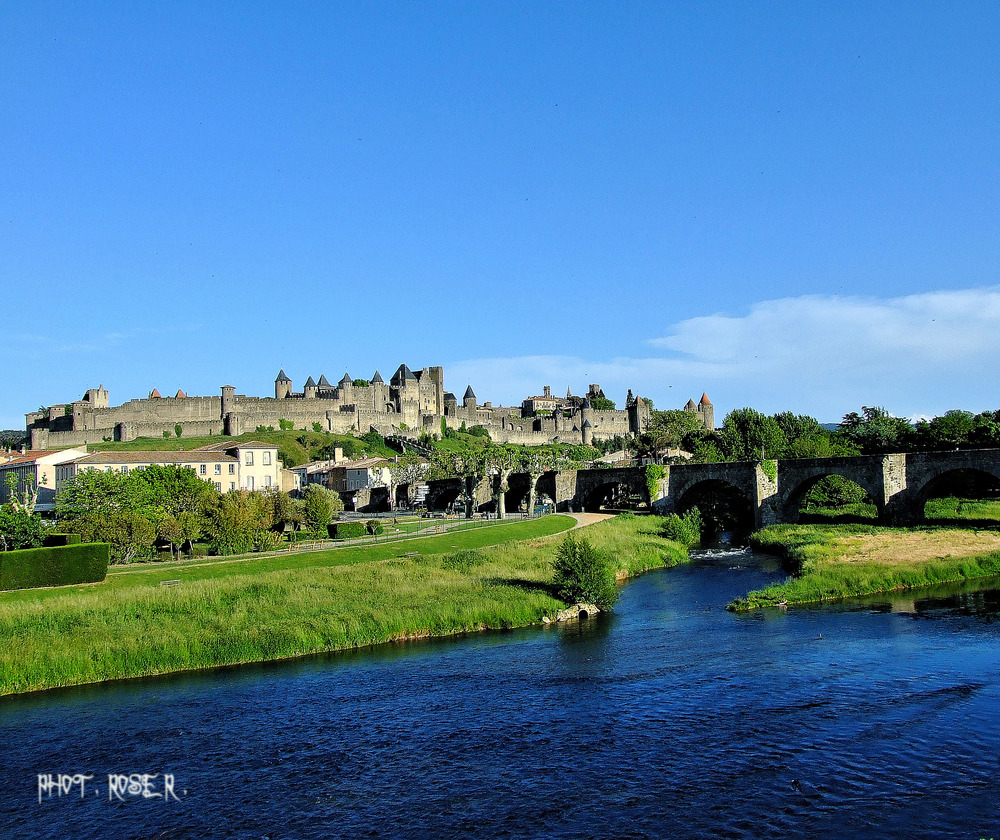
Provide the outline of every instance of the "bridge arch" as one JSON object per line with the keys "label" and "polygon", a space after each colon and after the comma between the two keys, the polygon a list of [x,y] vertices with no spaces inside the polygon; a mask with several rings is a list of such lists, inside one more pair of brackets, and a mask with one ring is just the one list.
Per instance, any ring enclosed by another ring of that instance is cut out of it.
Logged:
{"label": "bridge arch", "polygon": [[847,457],[796,459],[778,462],[778,491],[776,503],[779,521],[793,523],[799,521],[800,509],[805,496],[821,480],[830,476],[838,476],[848,480],[861,487],[874,502],[879,519],[885,517],[887,496],[884,460],[882,456],[851,456]]}
{"label": "bridge arch", "polygon": [[873,487],[871,482],[864,482],[864,476],[858,476],[847,470],[834,470],[825,471],[819,470],[800,481],[780,494],[780,521],[788,523],[798,522],[801,516],[803,504],[808,494],[824,479],[832,477],[839,477],[854,484],[863,490],[876,508],[878,519],[883,519],[885,512],[885,505],[880,502],[881,485]]}
{"label": "bridge arch", "polygon": [[682,515],[697,506],[706,529],[711,532],[721,532],[726,531],[749,532],[754,529],[755,521],[754,500],[745,490],[737,484],[720,477],[706,477],[689,485],[677,498],[675,504],[676,513]]}
{"label": "bridge arch", "polygon": [[1000,469],[985,464],[978,467],[964,466],[944,469],[927,477],[920,486],[911,488],[911,519],[922,520],[926,518],[926,505],[931,499],[943,495],[950,495],[976,497],[987,495],[996,495],[1000,489]]}

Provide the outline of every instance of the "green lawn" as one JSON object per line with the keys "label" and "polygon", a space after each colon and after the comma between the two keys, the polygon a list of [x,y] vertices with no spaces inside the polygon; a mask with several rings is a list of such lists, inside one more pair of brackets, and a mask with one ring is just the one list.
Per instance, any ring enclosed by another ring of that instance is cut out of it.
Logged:
{"label": "green lawn", "polygon": [[414,552],[426,555],[481,548],[513,541],[557,534],[570,528],[576,523],[570,516],[554,515],[539,519],[499,523],[486,527],[427,537],[417,537],[397,542],[381,542],[316,551],[292,550],[263,555],[246,555],[240,558],[224,557],[208,557],[179,561],[135,564],[127,567],[111,567],[105,583],[43,589],[21,590],[0,593],[0,605],[15,602],[38,602],[60,597],[68,592],[87,592],[95,587],[114,591],[139,587],[158,587],[162,581],[179,580],[183,583],[258,574],[268,572],[339,566],[401,558]]}

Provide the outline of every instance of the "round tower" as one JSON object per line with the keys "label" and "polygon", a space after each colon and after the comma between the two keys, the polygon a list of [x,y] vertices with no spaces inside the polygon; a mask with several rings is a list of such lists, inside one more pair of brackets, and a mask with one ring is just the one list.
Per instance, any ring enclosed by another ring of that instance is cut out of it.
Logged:
{"label": "round tower", "polygon": [[289,397],[292,389],[292,381],[286,375],[282,368],[276,378],[275,383],[275,399],[284,399]]}
{"label": "round tower", "polygon": [[222,395],[221,402],[221,410],[220,419],[225,420],[226,416],[234,410],[235,402],[235,387],[228,385],[221,388]]}

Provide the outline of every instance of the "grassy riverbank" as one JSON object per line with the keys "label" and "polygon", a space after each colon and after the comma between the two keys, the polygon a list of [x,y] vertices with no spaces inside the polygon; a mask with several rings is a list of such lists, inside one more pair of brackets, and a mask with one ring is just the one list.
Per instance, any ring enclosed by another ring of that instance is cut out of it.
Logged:
{"label": "grassy riverbank", "polygon": [[939,583],[1000,575],[1000,532],[993,530],[977,530],[950,528],[892,528],[867,525],[776,525],[759,531],[750,538],[754,548],[786,558],[794,574],[783,583],[752,592],[728,605],[730,610],[745,610],[781,604],[810,603],[919,587]]}
{"label": "grassy riverbank", "polygon": [[[108,584],[48,591],[44,594],[4,593],[0,602],[0,695],[116,679],[292,657],[411,638],[529,625],[564,606],[550,591],[551,563],[562,536],[550,535],[476,548],[490,529],[405,542],[405,552],[421,551],[419,557],[381,556],[377,552],[402,549],[388,545],[325,552],[320,555],[270,558],[239,563],[217,563],[194,568],[127,572],[111,577]],[[686,550],[657,536],[663,521],[655,517],[625,517],[591,525],[584,532],[594,545],[614,556],[627,575],[684,561]],[[550,528],[574,524],[564,516],[522,524]],[[371,558],[340,562],[349,552],[372,551]],[[163,576],[183,580],[176,586],[158,586]],[[305,561],[312,565],[287,567],[281,564]]]}

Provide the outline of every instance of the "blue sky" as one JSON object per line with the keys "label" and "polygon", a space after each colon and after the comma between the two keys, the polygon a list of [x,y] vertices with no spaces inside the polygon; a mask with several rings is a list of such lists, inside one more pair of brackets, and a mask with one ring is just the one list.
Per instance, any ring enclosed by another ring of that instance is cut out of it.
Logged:
{"label": "blue sky", "polygon": [[269,395],[280,367],[300,386],[308,376],[389,375],[399,363],[445,366],[446,388],[509,405],[549,384],[559,394],[597,381],[620,406],[629,387],[667,409],[708,391],[718,416],[744,405],[812,414],[824,422],[876,403],[902,416],[1000,408],[1000,215],[1000,50],[1000,6],[994,3],[260,3],[30,3],[0,5],[0,283],[5,292],[0,348],[5,379],[0,428],[21,427],[26,410],[75,399],[102,382],[116,404],[151,391],[214,394],[225,383],[246,394]]}

